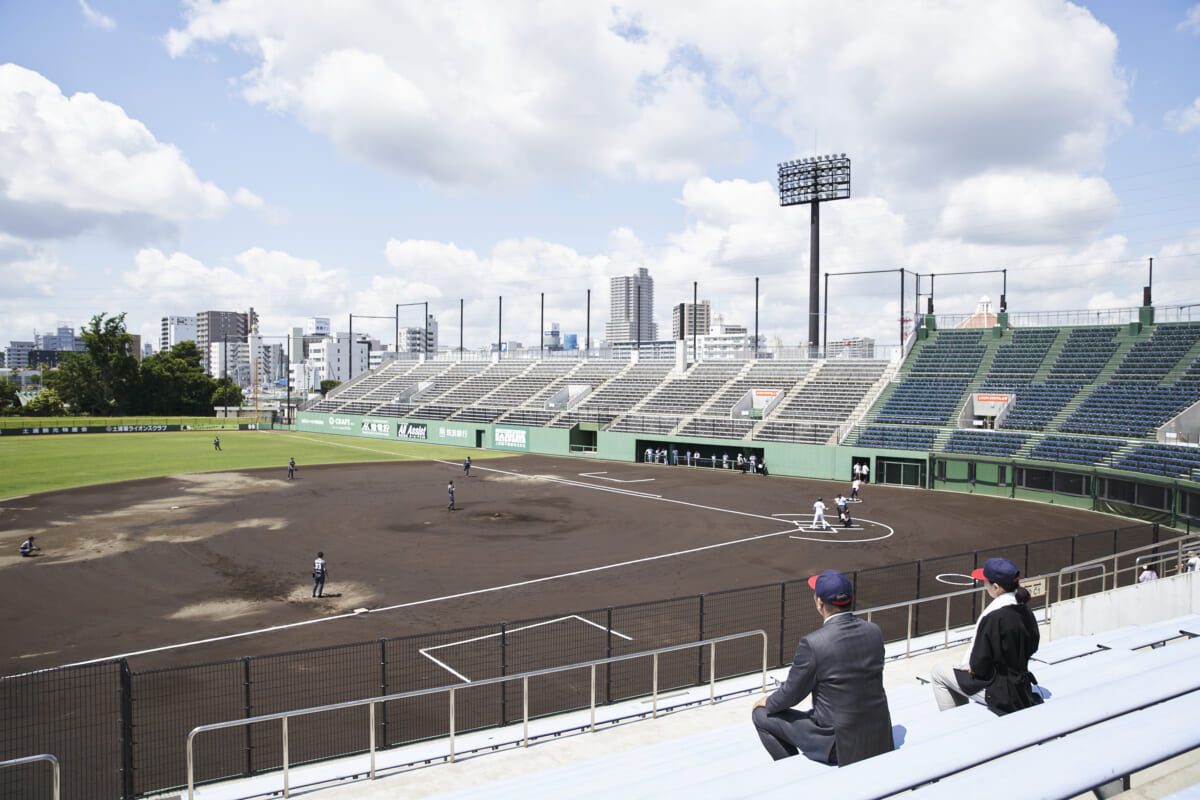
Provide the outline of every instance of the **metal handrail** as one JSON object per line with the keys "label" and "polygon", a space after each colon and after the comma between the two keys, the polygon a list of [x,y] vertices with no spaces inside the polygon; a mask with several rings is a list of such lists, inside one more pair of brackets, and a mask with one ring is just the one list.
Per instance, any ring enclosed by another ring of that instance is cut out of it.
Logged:
{"label": "metal handrail", "polygon": [[[1158,556],[1159,563],[1168,563],[1167,560],[1172,554],[1179,565],[1185,560],[1185,554],[1197,546],[1199,534],[1187,534],[1177,538],[1150,544],[1083,562],[1060,569],[1057,573],[1057,603],[1062,601],[1063,576],[1099,566],[1104,573],[1100,576],[1102,589],[1110,571],[1113,577],[1113,589],[1119,585],[1119,574],[1123,571],[1136,571],[1143,557],[1138,555],[1131,566],[1122,569],[1118,563],[1119,558],[1146,551],[1150,551],[1147,555]],[[1078,586],[1081,581],[1077,578],[1072,585]],[[1165,568],[1160,577],[1166,577]],[[1162,552],[1173,549],[1173,553]],[[1096,580],[1092,577],[1084,580]]]}
{"label": "metal handrail", "polygon": [[14,766],[41,761],[49,761],[52,766],[52,796],[53,800],[59,800],[61,792],[61,771],[58,759],[53,754],[40,754],[3,761],[0,761],[0,768]]}
{"label": "metal handrail", "polygon": [[[1097,576],[1085,576],[1081,578],[1079,574],[1099,569],[1100,591],[1104,591],[1108,577],[1108,566],[1103,563],[1088,563],[1086,564],[1070,566],[1059,570],[1056,593],[1056,602],[1061,602],[1063,586],[1067,576],[1073,577],[1070,584],[1073,588],[1079,586],[1082,581],[1096,580]],[[1116,586],[1117,576],[1114,570],[1113,577],[1114,589]]]}
{"label": "metal handrail", "polygon": [[706,645],[710,648],[710,704],[715,704],[715,647],[718,643],[757,636],[762,638],[762,686],[765,693],[767,684],[767,634],[760,629],[624,655],[451,685],[410,691],[401,693],[202,725],[196,727],[188,734],[186,748],[188,799],[194,799],[194,738],[201,732],[238,727],[274,720],[281,720],[282,745],[283,797],[290,797],[288,723],[289,718],[369,705],[370,743],[370,780],[376,779],[375,704],[445,692],[449,692],[449,761],[455,762],[455,697],[458,690],[517,680],[521,680],[523,689],[523,728],[522,747],[528,747],[529,735],[528,682],[530,678],[577,669],[590,668],[591,676],[590,706],[591,717],[589,731],[595,732],[596,690],[596,670],[598,666],[649,656],[653,658],[653,718],[657,718],[658,682],[658,655]]}

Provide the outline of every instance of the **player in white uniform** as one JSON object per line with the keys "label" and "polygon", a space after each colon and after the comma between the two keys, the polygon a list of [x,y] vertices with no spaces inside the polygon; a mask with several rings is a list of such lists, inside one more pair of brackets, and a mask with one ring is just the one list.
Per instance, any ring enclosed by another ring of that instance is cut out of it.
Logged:
{"label": "player in white uniform", "polygon": [[832,530],[832,527],[828,525],[824,517],[825,505],[822,498],[820,496],[814,504],[814,516],[812,526],[814,529],[819,527],[823,529]]}

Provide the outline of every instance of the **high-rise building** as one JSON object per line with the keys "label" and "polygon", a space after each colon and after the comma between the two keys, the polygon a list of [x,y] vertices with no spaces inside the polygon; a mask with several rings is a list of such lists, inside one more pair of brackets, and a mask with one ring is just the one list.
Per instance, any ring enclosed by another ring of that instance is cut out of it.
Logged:
{"label": "high-rise building", "polygon": [[415,327],[399,328],[399,348],[400,352],[416,354],[425,354],[431,357],[437,354],[438,348],[438,324],[434,316],[430,314],[427,319],[425,328]]}
{"label": "high-rise building", "polygon": [[216,342],[245,342],[248,334],[256,331],[258,323],[258,315],[251,307],[248,312],[206,311],[197,314],[196,342],[205,359],[204,368],[209,375],[220,376],[216,369],[221,365],[215,365],[211,358],[211,345]]}
{"label": "high-rise building", "polygon": [[161,318],[161,331],[159,343],[160,350],[168,351],[175,345],[185,341],[197,342],[197,316],[172,315]]}
{"label": "high-rise building", "polygon": [[687,303],[681,303],[672,307],[672,339],[677,339],[691,338],[693,334],[704,335],[708,330],[711,324],[710,300],[703,300],[699,304]]}
{"label": "high-rise building", "polygon": [[640,267],[634,275],[610,278],[610,319],[606,326],[606,338],[610,343],[635,341],[650,342],[657,339],[657,325],[653,322],[654,283],[646,268]]}

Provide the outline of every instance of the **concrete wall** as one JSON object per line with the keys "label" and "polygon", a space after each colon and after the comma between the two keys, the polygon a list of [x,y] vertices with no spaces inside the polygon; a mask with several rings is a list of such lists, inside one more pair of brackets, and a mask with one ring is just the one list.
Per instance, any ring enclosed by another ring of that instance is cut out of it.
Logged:
{"label": "concrete wall", "polygon": [[1123,587],[1101,593],[1055,603],[1051,610],[1049,640],[1102,632],[1126,626],[1144,625],[1190,614],[1200,613],[1200,573],[1192,572],[1163,578],[1145,583]]}

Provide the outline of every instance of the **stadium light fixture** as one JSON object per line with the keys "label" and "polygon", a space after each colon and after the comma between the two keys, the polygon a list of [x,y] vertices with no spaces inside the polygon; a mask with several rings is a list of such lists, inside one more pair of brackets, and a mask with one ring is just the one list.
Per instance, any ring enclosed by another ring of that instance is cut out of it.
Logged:
{"label": "stadium light fixture", "polygon": [[820,347],[820,309],[819,286],[820,275],[819,254],[819,203],[850,197],[851,177],[850,159],[843,155],[827,155],[784,162],[778,164],[778,186],[781,206],[811,205],[810,228],[809,333],[808,337],[810,356]]}

